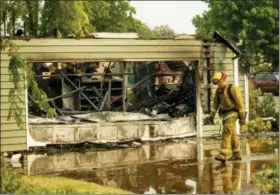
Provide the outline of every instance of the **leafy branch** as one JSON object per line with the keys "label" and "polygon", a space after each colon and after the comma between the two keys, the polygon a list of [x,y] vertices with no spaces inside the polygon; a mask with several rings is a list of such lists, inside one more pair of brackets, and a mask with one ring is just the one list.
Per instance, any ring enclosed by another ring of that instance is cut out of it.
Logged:
{"label": "leafy branch", "polygon": [[[39,88],[37,83],[35,79],[35,74],[32,69],[32,64],[26,64],[21,56],[18,51],[18,47],[10,40],[6,39],[7,40],[1,40],[1,51],[8,49],[8,56],[11,56],[8,69],[10,74],[10,81],[12,81],[14,85],[14,88],[10,89],[9,94],[9,101],[10,105],[7,120],[11,120],[11,118],[14,118],[18,125],[22,130],[24,127],[22,118],[23,112],[24,114],[25,108],[21,105],[24,105],[24,100],[20,99],[25,93],[26,88],[31,91],[31,95],[35,101],[39,109],[46,112],[46,117],[53,118],[55,115],[55,109],[50,107],[49,102],[53,100],[47,100],[47,96],[43,90]],[[27,86],[24,84],[27,78]]]}

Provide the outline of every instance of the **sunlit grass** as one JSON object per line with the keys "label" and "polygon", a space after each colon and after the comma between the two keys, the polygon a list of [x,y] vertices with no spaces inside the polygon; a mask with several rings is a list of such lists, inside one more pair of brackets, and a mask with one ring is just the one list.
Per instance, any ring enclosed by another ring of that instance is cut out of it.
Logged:
{"label": "sunlit grass", "polygon": [[45,188],[51,191],[55,191],[63,193],[68,193],[68,192],[72,193],[72,192],[80,194],[133,194],[132,192],[126,191],[120,189],[104,186],[99,185],[97,184],[84,181],[65,178],[61,177],[51,176],[21,176],[20,180],[23,184],[27,185],[36,186],[40,186],[41,188]]}

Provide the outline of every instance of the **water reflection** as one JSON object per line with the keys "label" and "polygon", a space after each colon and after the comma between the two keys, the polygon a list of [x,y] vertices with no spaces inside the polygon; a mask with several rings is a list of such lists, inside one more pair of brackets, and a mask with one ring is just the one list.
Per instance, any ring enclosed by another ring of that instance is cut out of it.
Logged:
{"label": "water reflection", "polygon": [[202,194],[221,193],[256,193],[257,191],[250,184],[250,178],[254,173],[258,172],[263,164],[275,164],[275,153],[268,153],[266,157],[260,156],[255,153],[251,155],[250,146],[247,142],[241,146],[242,151],[244,158],[241,162],[228,162],[224,165],[214,161],[212,156],[216,153],[219,146],[219,142],[208,141],[204,140],[194,140],[196,141],[160,145],[160,144],[145,145],[140,148],[129,148],[124,150],[104,151],[91,151],[84,153],[70,153],[46,156],[42,156],[38,158],[28,159],[29,167],[29,174],[55,174],[60,176],[93,182],[112,187],[116,187],[137,193],[150,194],[193,194],[198,193]]}
{"label": "water reflection", "polygon": [[225,164],[222,164],[216,167],[215,169],[219,171],[221,173],[223,184],[223,189],[224,193],[233,193],[238,191],[239,187],[241,173],[241,169],[242,165],[240,162],[234,162],[231,167]]}

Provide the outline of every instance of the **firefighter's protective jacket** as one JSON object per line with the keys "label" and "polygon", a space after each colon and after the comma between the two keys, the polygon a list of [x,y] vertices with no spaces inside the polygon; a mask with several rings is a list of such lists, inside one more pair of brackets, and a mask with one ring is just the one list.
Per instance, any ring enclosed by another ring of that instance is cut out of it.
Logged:
{"label": "firefighter's protective jacket", "polygon": [[219,111],[220,115],[223,119],[224,120],[232,116],[238,116],[238,113],[240,118],[245,119],[246,115],[245,109],[241,92],[239,87],[237,86],[232,86],[230,91],[232,95],[234,101],[233,102],[229,96],[228,91],[229,84],[227,84],[224,89],[218,88],[215,93],[213,104],[211,111],[210,116],[214,118],[215,115],[219,108]]}

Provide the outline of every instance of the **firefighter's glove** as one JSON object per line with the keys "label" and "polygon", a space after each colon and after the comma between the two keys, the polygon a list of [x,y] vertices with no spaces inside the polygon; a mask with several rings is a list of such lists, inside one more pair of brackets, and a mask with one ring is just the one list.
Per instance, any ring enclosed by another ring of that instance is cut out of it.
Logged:
{"label": "firefighter's glove", "polygon": [[214,117],[210,116],[209,118],[210,124],[214,124]]}
{"label": "firefighter's glove", "polygon": [[243,113],[239,113],[240,121],[239,120],[240,125],[246,125],[246,112],[241,112]]}
{"label": "firefighter's glove", "polygon": [[211,111],[210,113],[210,117],[209,118],[210,124],[214,124],[214,120],[215,112]]}
{"label": "firefighter's glove", "polygon": [[243,125],[241,126],[246,125],[246,119],[240,119],[239,123],[241,124],[239,125]]}

